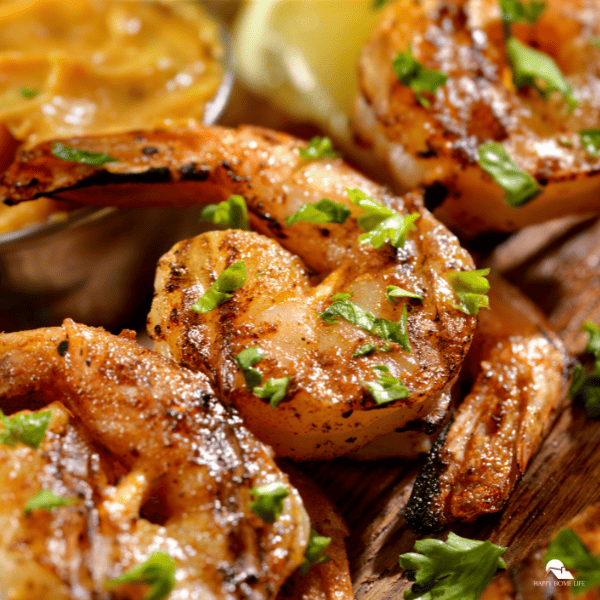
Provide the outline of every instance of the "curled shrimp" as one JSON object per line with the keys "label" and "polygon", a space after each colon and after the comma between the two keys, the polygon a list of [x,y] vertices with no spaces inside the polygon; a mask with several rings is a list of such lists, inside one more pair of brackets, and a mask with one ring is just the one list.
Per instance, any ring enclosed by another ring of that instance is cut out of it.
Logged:
{"label": "curled shrimp", "polygon": [[[303,559],[310,525],[297,491],[273,462],[272,452],[246,430],[236,412],[217,403],[205,376],[189,372],[137,344],[128,336],[117,336],[67,320],[61,327],[0,335],[0,406],[6,413],[26,407],[51,411],[50,425],[38,450],[18,443],[14,448],[0,445],[0,471],[3,533],[0,539],[0,587],[12,598],[106,598],[105,583],[160,550],[176,560],[175,585],[169,599],[199,598],[217,600],[276,598],[278,590]],[[251,510],[252,488],[277,481],[289,491],[280,516],[270,525]],[[22,510],[26,502],[42,488],[78,501],[53,512],[38,510],[28,515]],[[116,597],[142,598],[141,586],[130,586],[124,591],[115,589]]]}
{"label": "curled shrimp", "polygon": [[[303,460],[341,456],[368,444],[375,437],[425,420],[446,402],[448,388],[457,375],[476,325],[476,318],[459,311],[447,274],[474,268],[472,260],[453,235],[424,208],[418,195],[397,197],[355,171],[340,158],[303,161],[297,149],[307,144],[290,136],[255,127],[238,128],[200,127],[193,129],[136,133],[105,137],[64,140],[64,145],[110,156],[116,160],[97,167],[66,162],[53,156],[50,142],[21,153],[4,177],[2,195],[12,201],[43,194],[94,204],[141,205],[191,205],[226,199],[231,193],[244,197],[253,229],[270,237],[237,230],[209,233],[176,245],[160,262],[155,286],[156,292],[148,329],[159,351],[190,368],[206,372],[224,402],[234,403],[255,435],[273,446],[278,454]],[[379,249],[358,239],[363,232],[356,219],[364,212],[352,203],[346,189],[356,189],[395,212],[417,216],[402,248],[385,243]],[[398,324],[406,320],[407,347],[381,338],[342,320],[332,325],[320,317],[337,293],[353,294],[351,302],[378,319]],[[285,400],[275,409],[248,388],[236,359],[241,351],[258,345],[266,354],[259,367],[264,382],[290,378]],[[239,260],[245,262],[246,282],[229,301],[202,315],[190,308],[223,271]],[[306,203],[314,203],[325,197],[346,207],[352,215],[343,223],[296,223],[287,228],[285,219]],[[407,397],[377,404],[366,386],[379,378],[373,367],[384,367],[408,389]],[[385,296],[391,284],[423,297],[421,301],[404,297],[394,302]],[[374,345],[370,356],[352,356],[365,344]]]}
{"label": "curled shrimp", "polygon": [[[363,140],[371,142],[402,187],[409,188],[425,183],[436,215],[451,228],[469,237],[488,230],[511,231],[533,223],[570,214],[598,212],[597,196],[600,189],[600,157],[581,140],[578,132],[597,127],[600,117],[600,50],[592,43],[600,31],[600,5],[594,0],[550,0],[535,24],[513,23],[512,34],[523,43],[549,55],[557,64],[578,103],[573,109],[557,91],[544,98],[531,86],[515,87],[505,45],[500,4],[497,0],[427,0],[418,3],[398,0],[391,5],[361,52],[359,63],[359,91],[352,123]],[[519,168],[534,177],[543,192],[514,209],[504,201],[504,191],[478,164],[478,148],[489,142],[500,143]],[[438,70],[449,77],[423,105],[410,87],[400,82],[392,64],[398,52],[405,53],[410,48],[415,59],[427,69]]]}

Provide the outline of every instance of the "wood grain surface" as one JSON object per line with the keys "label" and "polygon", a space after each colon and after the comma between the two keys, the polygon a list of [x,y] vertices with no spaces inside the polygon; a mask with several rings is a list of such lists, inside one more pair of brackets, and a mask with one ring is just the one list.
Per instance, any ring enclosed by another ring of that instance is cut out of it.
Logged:
{"label": "wood grain surface", "polygon": [[[451,528],[458,534],[491,541],[508,547],[505,557],[509,570],[522,570],[525,558],[547,543],[552,535],[589,504],[600,501],[600,420],[587,420],[582,409],[565,399],[552,428],[502,512]],[[304,465],[306,469],[338,505],[352,530],[347,545],[354,582],[354,595],[357,600],[383,600],[400,598],[409,586],[398,563],[398,555],[411,550],[418,535],[407,528],[403,513],[420,463],[392,460],[363,464],[342,459],[327,463]],[[509,238],[480,260],[480,264],[505,275],[543,309],[570,352],[581,359],[587,337],[580,332],[581,324],[588,319],[600,324],[600,221],[569,218],[524,230]]]}

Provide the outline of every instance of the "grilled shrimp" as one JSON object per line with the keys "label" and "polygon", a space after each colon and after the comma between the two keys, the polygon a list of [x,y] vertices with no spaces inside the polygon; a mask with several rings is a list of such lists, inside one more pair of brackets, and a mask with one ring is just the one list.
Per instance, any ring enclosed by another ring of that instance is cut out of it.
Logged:
{"label": "grilled shrimp", "polygon": [[[107,154],[117,160],[98,167],[65,162],[52,155],[50,142],[21,153],[2,179],[1,197],[10,202],[45,194],[95,204],[187,205],[226,199],[231,193],[245,197],[252,226],[260,233],[276,238],[276,242],[255,233],[232,231],[211,233],[180,243],[160,261],[149,328],[159,351],[194,370],[204,370],[218,390],[222,400],[236,405],[251,429],[281,455],[303,460],[340,456],[362,447],[375,437],[404,427],[435,412],[459,370],[476,325],[476,318],[455,309],[455,295],[445,276],[451,272],[473,269],[472,260],[453,235],[423,208],[419,195],[396,197],[356,172],[339,158],[305,161],[299,156],[300,139],[259,128],[245,127],[236,130],[215,127],[64,140],[66,146]],[[362,212],[349,199],[346,189],[358,189],[396,212],[419,214],[402,249],[385,244],[379,249],[359,241],[357,218]],[[351,301],[374,316],[398,324],[406,308],[409,349],[389,342],[389,351],[358,358],[351,356],[366,342],[383,349],[387,342],[348,322],[327,323],[318,315],[331,305],[330,297],[337,293],[353,293]],[[258,345],[266,355],[257,368],[264,380],[290,378],[285,400],[275,409],[249,390],[235,358],[241,351]],[[203,315],[190,309],[227,267],[244,260],[247,273],[246,284],[227,302]],[[314,203],[324,197],[349,207],[352,216],[343,223],[317,224],[302,222],[286,227],[285,218],[307,203]],[[408,397],[377,405],[365,386],[378,378],[372,367],[381,365],[406,385]],[[401,297],[396,304],[386,298],[387,285],[395,285],[423,297],[422,301]]]}
{"label": "grilled shrimp", "polygon": [[[498,0],[425,0],[419,3],[397,0],[385,13],[382,20],[362,50],[359,61],[359,94],[355,103],[354,127],[365,142],[371,142],[401,186],[408,188],[421,184],[429,186],[428,197],[437,207],[434,214],[452,229],[471,236],[487,230],[511,231],[533,223],[565,215],[598,211],[597,196],[600,190],[600,158],[587,151],[577,132],[598,126],[600,119],[600,50],[591,42],[600,32],[600,4],[594,0],[547,0],[547,7],[535,24],[513,23],[512,34],[523,43],[551,56],[563,73],[578,104],[572,111],[557,91],[545,99],[531,86],[515,88],[505,46],[501,13]],[[535,178],[543,192],[518,208],[507,206],[502,188],[478,165],[478,147],[489,142],[500,142],[519,168]],[[449,78],[431,97],[430,107],[422,105],[411,88],[400,82],[391,63],[399,52],[405,52],[411,47],[414,58],[427,69],[438,70]]]}
{"label": "grilled shrimp", "polygon": [[[60,327],[0,335],[0,406],[6,413],[25,408],[50,410],[51,422],[38,450],[19,443],[14,447],[0,445],[0,497],[2,501],[0,547],[0,587],[4,597],[32,600],[44,598],[108,598],[105,583],[159,550],[170,555],[176,562],[176,584],[169,599],[275,598],[281,585],[301,562],[308,539],[308,519],[298,494],[272,460],[272,452],[246,430],[236,412],[218,403],[204,375],[192,373],[137,345],[129,336],[118,336],[67,321]],[[270,525],[250,510],[251,488],[279,481],[290,491],[279,518]],[[41,488],[78,501],[50,512],[37,510],[26,516],[22,507]],[[115,597],[142,598],[143,588],[131,585],[114,591]]]}
{"label": "grilled shrimp", "polygon": [[483,514],[501,510],[551,425],[558,405],[565,397],[570,378],[571,360],[562,343],[540,311],[516,289],[497,276],[491,280],[490,297],[491,310],[483,312],[465,366],[475,377],[473,387],[458,408],[453,421],[437,440],[416,482],[406,510],[407,521],[416,530],[436,530],[458,520],[471,521]]}

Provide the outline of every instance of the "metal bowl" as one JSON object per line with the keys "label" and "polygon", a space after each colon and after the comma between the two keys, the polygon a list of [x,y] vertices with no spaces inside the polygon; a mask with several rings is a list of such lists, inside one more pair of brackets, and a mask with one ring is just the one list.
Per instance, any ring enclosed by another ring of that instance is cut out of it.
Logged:
{"label": "metal bowl", "polygon": [[[0,235],[0,331],[12,331],[60,324],[66,316],[86,324],[114,329],[120,327],[151,293],[156,262],[175,242],[197,234],[203,229],[199,220],[200,208],[180,209],[119,209],[109,208],[83,208],[75,210],[63,221],[38,224]],[[210,125],[218,119],[229,98],[233,81],[229,57],[229,42],[227,32],[222,28],[224,76],[217,94],[206,106],[203,122]]]}

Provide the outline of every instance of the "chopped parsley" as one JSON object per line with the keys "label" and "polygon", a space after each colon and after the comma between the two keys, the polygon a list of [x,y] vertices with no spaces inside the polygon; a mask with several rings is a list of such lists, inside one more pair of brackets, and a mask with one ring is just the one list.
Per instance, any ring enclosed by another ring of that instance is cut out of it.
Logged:
{"label": "chopped parsley", "polygon": [[38,94],[39,96],[40,90],[36,88],[25,87],[19,88],[19,92],[23,98],[28,99],[34,99]]}
{"label": "chopped parsley", "polygon": [[501,143],[493,142],[481,145],[478,150],[479,158],[478,162],[482,169],[492,176],[496,182],[505,191],[504,200],[509,207],[517,208],[530,200],[542,191],[536,180],[532,176],[518,168]]}
{"label": "chopped parsley", "polygon": [[51,418],[51,411],[38,412],[27,414],[18,414],[8,418],[0,409],[0,416],[4,429],[0,431],[0,444],[13,447],[20,442],[37,450],[43,439]]}
{"label": "chopped parsley", "polygon": [[58,158],[70,162],[74,162],[94,166],[100,166],[106,163],[119,161],[119,159],[111,157],[104,153],[76,149],[66,146],[59,142],[54,142],[51,151],[54,156]]}
{"label": "chopped parsley", "polygon": [[415,92],[417,99],[422,106],[426,107],[430,107],[430,102],[424,92],[435,94],[436,90],[447,82],[448,76],[441,72],[434,70],[426,69],[421,63],[417,62],[412,54],[412,49],[409,45],[407,52],[398,52],[392,64],[395,72],[398,78],[403,84],[407,85]]}
{"label": "chopped parsley", "polygon": [[583,146],[588,154],[594,157],[598,157],[600,153],[600,129],[585,129],[578,132]]}
{"label": "chopped parsley", "polygon": [[300,222],[306,222],[323,224],[328,223],[336,223],[343,224],[351,214],[350,209],[343,204],[324,198],[313,204],[309,203],[303,205],[295,212],[286,218],[286,226],[290,226],[295,223]]}
{"label": "chopped parsley", "polygon": [[79,500],[75,498],[64,498],[49,490],[42,490],[30,498],[23,508],[25,514],[30,514],[32,511],[37,509],[50,510],[54,508],[76,504]]}
{"label": "chopped parsley", "polygon": [[270,405],[273,409],[277,408],[284,398],[287,392],[290,381],[290,377],[283,377],[281,378],[274,378],[267,380],[263,386],[259,387],[254,387],[253,391],[255,395],[263,399],[267,399]]}
{"label": "chopped parsley", "polygon": [[252,390],[262,382],[262,374],[257,369],[251,368],[265,357],[264,352],[257,346],[253,346],[241,351],[236,357],[236,361],[242,372],[248,388]]}
{"label": "chopped parsley", "polygon": [[449,533],[446,543],[436,539],[423,539],[415,542],[414,552],[402,554],[400,558],[400,566],[411,572],[408,577],[414,582],[410,590],[404,593],[405,600],[477,600],[498,569],[506,569],[506,564],[501,557],[507,548],[497,546],[488,541],[479,541],[463,538],[453,533]]}
{"label": "chopped parsley", "polygon": [[238,195],[231,195],[228,199],[218,204],[210,204],[204,208],[201,214],[201,220],[210,222],[220,227],[232,229],[238,229],[248,231],[250,230],[247,208],[244,198]]}
{"label": "chopped parsley", "polygon": [[491,286],[485,277],[489,275],[490,269],[481,269],[479,270],[446,273],[446,278],[459,300],[459,304],[453,304],[454,307],[469,315],[477,315],[480,308],[489,308],[489,300],[486,294]]}
{"label": "chopped parsley", "polygon": [[378,379],[374,382],[366,382],[365,384],[373,398],[378,405],[408,397],[410,393],[401,381],[391,374],[388,367],[383,365],[377,365],[370,368],[374,371],[380,374]]}
{"label": "chopped parsley", "polygon": [[600,37],[598,36],[590,36],[592,37],[588,38],[588,42],[595,47],[600,49]]}
{"label": "chopped parsley", "polygon": [[567,528],[560,531],[558,535],[554,538],[549,546],[544,559],[544,564],[547,564],[550,560],[557,559],[568,569],[572,569],[577,571],[577,577],[574,582],[576,593],[584,592],[590,590],[600,584],[600,560],[591,554],[577,535],[572,529]]}
{"label": "chopped parsley", "polygon": [[306,160],[317,160],[327,158],[336,158],[340,156],[339,153],[333,150],[333,146],[330,138],[317,136],[312,138],[306,148],[300,147],[298,149],[301,159]]}
{"label": "chopped parsley", "polygon": [[143,564],[134,567],[126,571],[119,576],[108,581],[105,585],[106,588],[112,588],[124,583],[143,584],[150,586],[150,590],[143,600],[160,600],[166,598],[174,588],[176,583],[175,573],[176,567],[174,559],[169,555],[161,551],[153,553]]}
{"label": "chopped parsley", "polygon": [[331,541],[331,538],[319,535],[315,530],[311,528],[309,540],[305,553],[304,559],[299,568],[300,573],[304,576],[307,573],[311,566],[323,564],[331,560],[331,558],[324,553]]}
{"label": "chopped parsley", "polygon": [[237,261],[223,271],[202,297],[200,297],[190,309],[200,313],[205,313],[219,306],[231,298],[233,292],[241,288],[246,283],[246,270],[244,261]]}
{"label": "chopped parsley", "polygon": [[585,351],[594,356],[594,369],[587,377],[581,364],[575,367],[573,381],[568,393],[571,398],[583,398],[584,408],[588,418],[596,418],[600,417],[600,328],[593,323],[588,321],[582,325],[582,331],[587,332],[589,336]]}
{"label": "chopped parsley", "polygon": [[[578,103],[573,94],[572,89],[555,62],[549,55],[534,49],[522,43],[517,39],[511,36],[506,43],[508,56],[513,70],[513,80],[516,87],[529,86],[533,87],[545,98],[553,91],[558,91],[566,100],[571,111]],[[545,82],[545,86],[540,88],[539,81]]]}
{"label": "chopped parsley", "polygon": [[250,509],[266,523],[273,524],[279,517],[283,510],[284,500],[290,493],[286,486],[280,482],[275,482],[267,484],[251,489],[250,492],[255,499],[249,503]]}
{"label": "chopped parsley", "polygon": [[388,343],[384,343],[379,346],[372,343],[367,343],[362,345],[355,350],[352,355],[353,358],[356,358],[370,355],[376,352],[384,353],[385,352],[389,352],[393,349]]}
{"label": "chopped parsley", "polygon": [[375,336],[389,341],[398,343],[406,352],[410,352],[410,346],[407,331],[407,309],[405,305],[400,322],[394,322],[381,318],[376,317],[361,307],[348,300],[349,296],[340,298],[338,294],[338,298],[332,296],[333,303],[323,312],[318,314],[324,321],[331,324],[335,323],[338,317],[370,333]]}
{"label": "chopped parsley", "polygon": [[503,21],[506,23],[523,22],[534,24],[542,14],[546,7],[546,2],[534,0],[527,2],[523,2],[519,0],[500,0]]}
{"label": "chopped parsley", "polygon": [[414,213],[404,216],[376,201],[369,197],[359,189],[346,189],[347,193],[354,204],[366,212],[358,217],[358,224],[366,233],[359,236],[359,242],[368,243],[379,249],[387,240],[394,248],[402,248],[406,241],[408,232],[416,229],[415,222],[419,217],[419,213]]}
{"label": "chopped parsley", "polygon": [[390,301],[394,302],[396,298],[406,297],[416,299],[423,300],[423,297],[417,294],[415,294],[397,286],[391,285],[387,285],[386,296]]}

